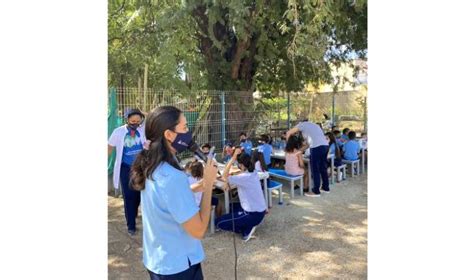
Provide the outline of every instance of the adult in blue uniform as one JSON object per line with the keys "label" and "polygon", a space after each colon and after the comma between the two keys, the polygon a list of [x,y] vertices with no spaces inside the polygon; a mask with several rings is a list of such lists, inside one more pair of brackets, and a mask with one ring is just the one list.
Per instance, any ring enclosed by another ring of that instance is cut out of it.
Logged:
{"label": "adult in blue uniform", "polygon": [[152,280],[159,279],[203,279],[202,271],[200,263],[205,259],[204,251],[200,240],[204,237],[210,219],[212,187],[216,178],[217,168],[213,165],[213,161],[209,160],[204,169],[203,184],[203,193],[200,206],[197,206],[186,174],[179,165],[176,154],[187,149],[193,136],[187,127],[186,118],[180,110],[171,106],[164,106],[154,110],[146,117],[145,131],[149,142],[148,149],[143,150],[137,157],[132,168],[132,184],[135,189],[141,191],[143,230],[143,262]]}

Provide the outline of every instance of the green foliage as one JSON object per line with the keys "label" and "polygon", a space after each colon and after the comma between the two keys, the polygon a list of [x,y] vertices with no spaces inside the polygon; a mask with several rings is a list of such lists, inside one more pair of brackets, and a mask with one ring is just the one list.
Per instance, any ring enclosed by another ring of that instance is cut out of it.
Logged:
{"label": "green foliage", "polygon": [[149,87],[172,88],[179,90],[198,89],[280,91],[301,90],[309,81],[316,84],[332,81],[329,67],[329,63],[337,64],[348,60],[348,54],[355,52],[362,57],[366,56],[367,42],[367,2],[307,0],[228,0],[185,0],[179,1],[109,0],[109,84],[119,86],[123,82],[125,86],[137,86],[138,77],[142,77],[145,63],[149,65],[148,82]]}

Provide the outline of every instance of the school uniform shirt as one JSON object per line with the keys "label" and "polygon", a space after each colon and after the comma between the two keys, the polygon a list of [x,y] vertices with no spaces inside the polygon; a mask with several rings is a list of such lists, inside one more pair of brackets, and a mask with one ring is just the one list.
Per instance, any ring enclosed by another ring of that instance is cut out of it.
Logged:
{"label": "school uniform shirt", "polygon": [[286,141],[284,140],[278,140],[276,143],[275,147],[276,147],[281,150],[285,149],[286,145]]}
{"label": "school uniform shirt", "polygon": [[258,152],[262,152],[263,154],[264,160],[268,167],[271,163],[271,156],[273,148],[272,147],[270,144],[265,143],[258,146]]}
{"label": "school uniform shirt", "polygon": [[264,172],[261,165],[260,161],[256,161],[255,164],[255,170],[258,172]]}
{"label": "school uniform shirt", "polygon": [[240,148],[241,146],[244,150],[246,154],[251,155],[252,151],[252,146],[253,148],[252,142],[248,140],[244,141],[246,142],[241,142],[240,144]]}
{"label": "school uniform shirt", "polygon": [[[116,156],[114,165],[113,176],[113,184],[115,189],[119,189],[120,177],[120,169],[124,150],[126,134],[127,134],[129,130],[126,124],[115,129],[110,136],[107,144],[116,148]],[[137,128],[137,132],[139,133],[139,138],[142,145],[146,142],[145,135],[144,126],[142,125]]]}
{"label": "school uniform shirt", "polygon": [[137,156],[143,149],[143,145],[141,142],[140,136],[140,132],[137,130],[134,131],[130,129],[128,129],[128,131],[125,136],[124,141],[123,153],[122,158],[122,162],[130,166],[132,165]]}
{"label": "school uniform shirt", "polygon": [[343,148],[345,141],[340,137],[341,138],[336,138],[336,143],[340,146],[338,147]]}
{"label": "school uniform shirt", "polygon": [[[200,207],[200,205],[203,193],[201,192],[193,192],[196,203],[197,206]],[[189,176],[188,177],[188,181],[190,186],[200,181],[201,179],[195,177]]]}
{"label": "school uniform shirt", "polygon": [[299,164],[298,155],[303,153],[299,151],[294,153],[290,153],[286,152],[285,155],[285,171],[287,174],[295,176],[304,174],[304,169],[299,166]]}
{"label": "school uniform shirt", "polygon": [[349,160],[357,160],[358,158],[358,154],[361,148],[360,147],[359,142],[354,140],[351,140],[344,144],[344,159]]}
{"label": "school uniform shirt", "polygon": [[311,122],[301,122],[296,126],[302,133],[304,138],[307,139],[308,144],[311,148],[315,148],[319,146],[327,146],[329,145],[323,131],[320,126]]}
{"label": "school uniform shirt", "polygon": [[258,172],[255,169],[254,172],[246,172],[228,177],[228,182],[230,185],[234,185],[238,187],[238,194],[241,206],[245,211],[250,212],[262,212],[266,210],[266,205],[259,178]]}
{"label": "school uniform shirt", "polygon": [[200,263],[205,259],[204,251],[200,240],[194,238],[187,233],[182,224],[192,218],[199,211],[199,207],[197,206],[186,175],[183,171],[176,169],[168,163],[164,162],[152,173],[152,180],[147,178],[145,184],[145,189],[141,191],[142,221],[143,219],[143,262],[145,267],[156,274],[160,274],[167,275],[179,273],[189,268],[188,260],[193,265]]}
{"label": "school uniform shirt", "polygon": [[225,163],[228,162],[231,158],[233,156],[229,155],[225,155],[222,160],[224,164]]}
{"label": "school uniform shirt", "polygon": [[336,148],[334,143],[332,143],[329,148],[329,153],[335,155],[335,150]]}
{"label": "school uniform shirt", "polygon": [[349,139],[348,135],[344,134],[343,133],[341,137],[344,141],[345,142],[349,141]]}

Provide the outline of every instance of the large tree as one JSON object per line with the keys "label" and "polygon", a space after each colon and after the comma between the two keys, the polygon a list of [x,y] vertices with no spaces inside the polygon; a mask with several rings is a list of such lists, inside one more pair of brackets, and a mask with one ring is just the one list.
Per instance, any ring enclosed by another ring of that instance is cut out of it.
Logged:
{"label": "large tree", "polygon": [[349,54],[364,58],[367,47],[367,1],[279,0],[185,0],[181,1],[135,0],[109,0],[109,80],[111,84],[118,85],[122,82],[135,87],[138,76],[143,75],[143,64],[149,64],[150,86],[165,88],[178,88],[255,91],[301,90],[307,82],[321,83],[332,80],[328,63],[338,64],[351,58]]}

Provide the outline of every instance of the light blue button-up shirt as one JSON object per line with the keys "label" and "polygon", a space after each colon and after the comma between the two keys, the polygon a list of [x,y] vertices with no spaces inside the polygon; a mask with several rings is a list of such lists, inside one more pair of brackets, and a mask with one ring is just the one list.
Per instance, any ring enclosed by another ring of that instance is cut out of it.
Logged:
{"label": "light blue button-up shirt", "polygon": [[246,140],[246,141],[242,143],[241,141],[240,145],[248,155],[251,155],[252,153],[252,142],[248,140]]}
{"label": "light blue button-up shirt", "polygon": [[348,160],[357,160],[358,158],[358,153],[359,153],[361,148],[360,147],[359,142],[354,140],[349,140],[351,141],[346,142],[344,146],[344,158]]}
{"label": "light blue button-up shirt", "polygon": [[154,171],[152,176],[153,180],[147,179],[145,185],[145,189],[141,191],[142,218],[143,220],[143,261],[146,268],[151,271],[157,274],[167,275],[174,274],[184,271],[190,267],[188,261],[193,265],[202,262],[205,258],[204,251],[200,240],[194,238],[187,233],[183,227],[182,224],[194,216],[199,210],[195,202],[193,194],[190,188],[186,174],[182,171],[176,169],[167,163],[163,163]]}

